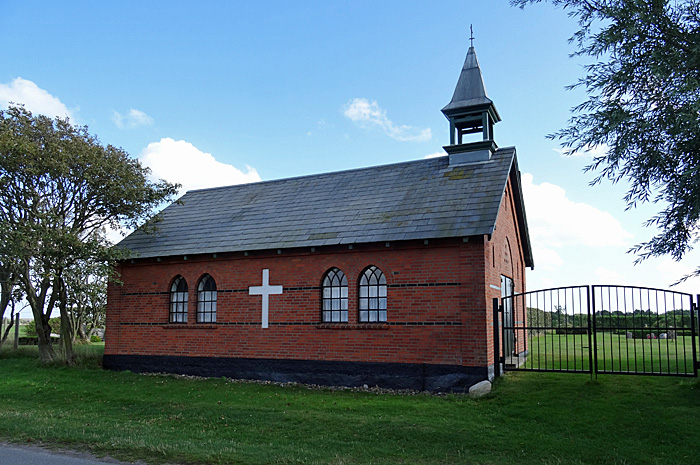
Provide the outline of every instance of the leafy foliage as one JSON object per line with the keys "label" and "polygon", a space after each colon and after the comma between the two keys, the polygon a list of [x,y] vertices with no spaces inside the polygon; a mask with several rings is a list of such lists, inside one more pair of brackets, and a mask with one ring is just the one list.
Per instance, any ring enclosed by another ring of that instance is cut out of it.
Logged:
{"label": "leafy foliage", "polygon": [[[568,11],[569,15],[577,19],[580,28],[570,40],[579,47],[575,55],[592,57],[596,61],[585,68],[586,75],[571,87],[585,88],[589,99],[572,109],[574,114],[567,127],[549,137],[560,140],[563,146],[574,152],[601,146],[608,148],[606,154],[595,158],[587,169],[599,172],[593,183],[606,179],[615,182],[626,180],[629,186],[625,199],[628,209],[645,202],[658,202],[661,210],[646,222],[647,226],[658,227],[658,234],[648,241],[635,246],[632,251],[638,254],[638,261],[654,256],[669,255],[679,261],[698,239],[700,230],[700,0],[549,0],[552,4]],[[522,7],[542,0],[511,0],[512,4]],[[700,267],[693,274],[700,274]]]}
{"label": "leafy foliage", "polygon": [[106,228],[137,227],[146,223],[155,207],[174,196],[178,186],[163,181],[153,182],[149,180],[150,171],[121,149],[110,145],[104,146],[83,127],[72,126],[67,119],[53,119],[40,115],[33,115],[21,106],[15,106],[0,112],[0,263],[13,263],[12,271],[32,310],[38,331],[40,355],[43,361],[50,361],[54,353],[51,347],[49,319],[53,310],[59,307],[62,316],[61,339],[69,353],[72,339],[67,308],[69,304],[66,276],[77,267],[93,267],[124,257],[126,252],[112,247],[106,237]]}
{"label": "leafy foliage", "polygon": [[68,269],[64,272],[64,278],[68,291],[66,295],[66,311],[74,341],[79,337],[81,341],[88,341],[89,337],[94,330],[104,326],[106,316],[107,296],[107,284],[111,270],[110,266],[103,262],[90,263],[80,262],[79,264]]}
{"label": "leafy foliage", "polygon": [[[61,322],[59,317],[54,317],[49,320],[48,326],[50,327],[51,333],[58,334],[60,333]],[[37,337],[38,335],[36,324],[36,322],[32,322],[26,326],[25,331],[25,335],[28,337]]]}
{"label": "leafy foliage", "polygon": [[[623,334],[628,330],[639,330],[648,333],[653,329],[655,333],[664,332],[671,328],[679,330],[688,330],[692,327],[692,317],[689,310],[671,310],[667,312],[658,312],[638,309],[630,312],[601,310],[597,311],[591,317],[597,331],[602,332],[611,332]],[[550,311],[545,311],[538,308],[528,307],[527,314],[528,336],[532,337],[541,336],[550,332],[556,332],[562,334],[578,334],[580,330],[585,329],[582,333],[587,333],[588,327],[588,313],[567,314],[565,309]],[[680,331],[679,334],[685,334],[685,331]]]}

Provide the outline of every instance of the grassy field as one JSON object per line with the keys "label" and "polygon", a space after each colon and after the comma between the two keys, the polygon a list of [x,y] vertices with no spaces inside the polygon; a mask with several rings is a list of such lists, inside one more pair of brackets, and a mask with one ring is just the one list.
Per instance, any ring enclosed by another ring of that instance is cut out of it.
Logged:
{"label": "grassy field", "polygon": [[[15,327],[14,325],[10,329],[10,333],[8,336],[7,343],[12,344],[12,341],[14,341]],[[19,325],[19,336],[24,337],[27,335],[26,332],[27,325]],[[0,332],[1,330],[3,335],[5,330],[9,325],[9,322],[6,318],[0,325]]]}
{"label": "grassy field", "polygon": [[477,401],[462,395],[436,396],[424,395],[405,396],[351,391],[312,390],[304,387],[238,383],[217,379],[203,380],[102,371],[99,366],[101,346],[83,346],[80,367],[38,366],[35,348],[0,352],[0,440],[65,447],[128,459],[143,459],[150,463],[325,464],[589,464],[699,463],[696,432],[700,429],[700,385],[696,379],[608,376],[593,382],[588,375],[527,373],[512,373],[498,381],[492,394]]}
{"label": "grassy field", "polygon": [[[682,336],[675,339],[628,339],[624,336],[600,332],[596,334],[598,366],[599,372],[629,372],[686,374],[693,373],[692,338]],[[553,333],[530,338],[528,342],[529,355],[522,368],[554,369],[584,371],[590,368],[588,335],[558,335]]]}

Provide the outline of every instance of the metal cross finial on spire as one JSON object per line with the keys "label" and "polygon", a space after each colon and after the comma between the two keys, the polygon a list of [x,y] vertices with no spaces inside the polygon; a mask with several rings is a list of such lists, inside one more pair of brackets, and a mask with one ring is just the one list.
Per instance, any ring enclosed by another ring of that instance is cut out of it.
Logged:
{"label": "metal cross finial on spire", "polygon": [[470,31],[471,35],[470,40],[470,47],[473,47],[474,36],[473,35],[473,25],[470,24]]}

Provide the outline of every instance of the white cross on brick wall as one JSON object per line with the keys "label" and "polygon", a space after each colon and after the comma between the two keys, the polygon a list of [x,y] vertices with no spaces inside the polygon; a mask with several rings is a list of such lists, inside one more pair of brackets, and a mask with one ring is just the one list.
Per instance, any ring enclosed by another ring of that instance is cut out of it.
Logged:
{"label": "white cross on brick wall", "polygon": [[262,286],[249,286],[249,295],[262,295],[262,328],[268,328],[268,320],[269,298],[270,295],[281,294],[283,293],[283,285],[269,285],[269,269],[262,269]]}

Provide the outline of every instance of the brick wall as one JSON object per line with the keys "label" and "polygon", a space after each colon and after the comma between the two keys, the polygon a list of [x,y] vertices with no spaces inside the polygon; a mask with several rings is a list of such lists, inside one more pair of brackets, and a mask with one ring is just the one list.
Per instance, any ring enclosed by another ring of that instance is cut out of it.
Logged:
{"label": "brick wall", "polygon": [[[324,247],[315,249],[272,251],[224,254],[156,259],[139,259],[121,264],[118,268],[123,285],[109,284],[107,330],[105,353],[109,355],[165,355],[310,360],[359,361],[439,364],[483,367],[493,363],[492,299],[499,296],[500,274],[511,276],[516,283],[516,292],[524,291],[524,266],[509,182],[495,232],[491,238],[476,236],[465,242],[461,239],[400,242],[357,245],[353,247]],[[369,264],[379,267],[386,277],[388,288],[388,324],[358,324],[357,285],[361,273]],[[341,268],[348,280],[349,301],[348,323],[321,324],[321,284],[324,273],[332,267]],[[218,291],[216,324],[196,324],[197,284],[205,273],[215,278]],[[169,324],[169,287],[178,274],[186,279],[189,291],[187,324]],[[261,296],[249,295],[248,287],[261,285],[263,269],[269,269],[269,284],[284,286],[283,294],[269,296],[269,328],[261,328]]]}
{"label": "brick wall", "polygon": [[[511,173],[502,201],[496,227],[491,239],[486,248],[484,255],[489,263],[487,265],[486,299],[489,303],[489,309],[487,320],[488,333],[485,338],[489,348],[489,365],[493,364],[493,299],[501,297],[500,283],[502,274],[513,279],[516,293],[526,292],[524,251],[520,240],[521,234],[516,217],[515,200],[513,189],[513,177],[516,173]],[[524,340],[516,340],[516,349],[521,352],[526,349]],[[524,322],[516,321],[516,325],[524,325]]]}

